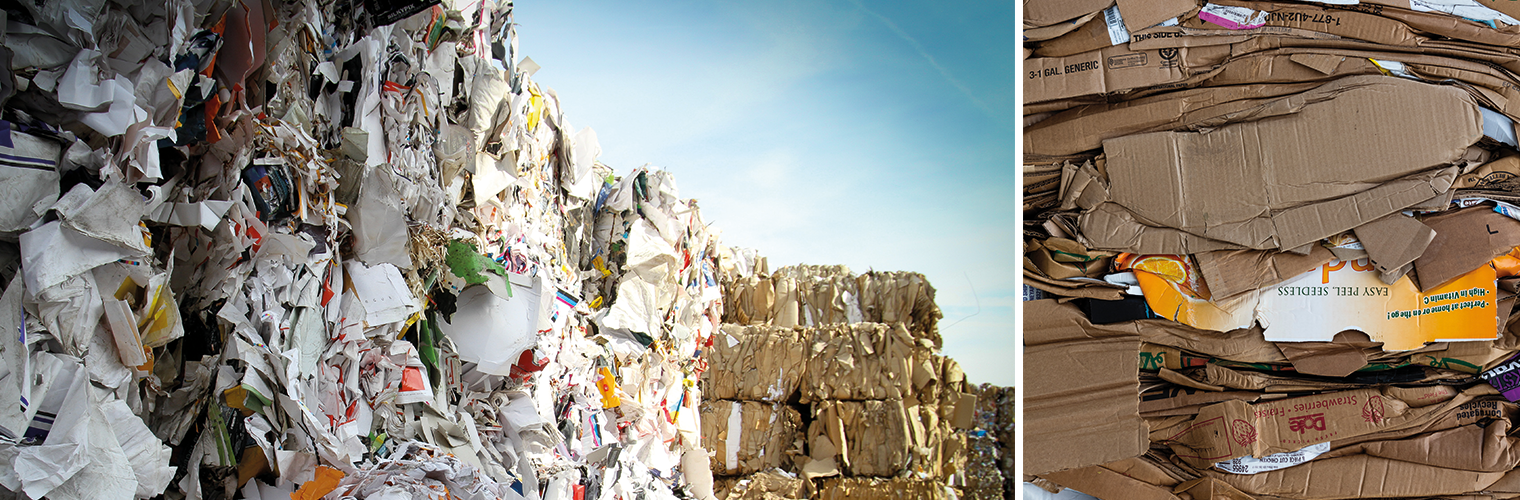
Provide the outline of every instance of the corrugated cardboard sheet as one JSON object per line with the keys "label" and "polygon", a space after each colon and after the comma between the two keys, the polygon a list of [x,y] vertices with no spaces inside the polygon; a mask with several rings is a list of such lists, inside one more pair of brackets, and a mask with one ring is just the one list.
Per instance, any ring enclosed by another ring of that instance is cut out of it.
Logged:
{"label": "corrugated cardboard sheet", "polygon": [[1025,449],[1039,451],[1026,454],[1024,468],[1026,474],[1039,474],[1115,461],[1140,455],[1148,448],[1147,426],[1138,413],[1140,335],[1136,332],[1094,328],[1073,305],[1058,305],[1052,300],[1025,302],[1025,398]]}
{"label": "corrugated cardboard sheet", "polygon": [[[1180,230],[1192,238],[1257,249],[1291,249],[1348,230],[1446,191],[1455,176],[1431,176],[1433,171],[1462,157],[1467,148],[1483,136],[1479,111],[1465,91],[1390,78],[1346,78],[1336,82],[1344,89],[1337,98],[1304,106],[1300,112],[1284,118],[1226,125],[1206,133],[1172,132],[1132,135],[1104,141],[1112,202],[1152,225]],[[1083,227],[1089,248],[1133,249],[1135,234],[1106,234],[1103,227],[1084,217]],[[1192,253],[1200,250],[1186,238],[1154,253]],[[1340,133],[1354,127],[1358,134]]]}

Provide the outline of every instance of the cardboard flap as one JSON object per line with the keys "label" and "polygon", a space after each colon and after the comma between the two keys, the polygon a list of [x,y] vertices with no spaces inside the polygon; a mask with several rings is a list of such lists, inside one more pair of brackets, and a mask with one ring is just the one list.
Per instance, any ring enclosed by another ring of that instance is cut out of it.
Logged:
{"label": "cardboard flap", "polygon": [[1426,218],[1423,222],[1437,233],[1423,253],[1414,263],[1422,292],[1438,287],[1486,264],[1496,257],[1507,253],[1520,244],[1520,222],[1495,212],[1488,206],[1478,206],[1437,215]]}
{"label": "cardboard flap", "polygon": [[1378,349],[1381,344],[1368,341],[1356,342],[1342,342],[1351,335],[1366,337],[1358,332],[1343,332],[1337,335],[1337,342],[1317,342],[1283,343],[1276,344],[1293,365],[1296,371],[1303,374],[1330,377],[1345,377],[1368,365],[1368,358],[1364,351],[1369,348]]}
{"label": "cardboard flap", "polygon": [[1355,228],[1354,232],[1368,253],[1372,262],[1381,273],[1391,273],[1412,262],[1423,254],[1428,245],[1435,236],[1435,231],[1416,220],[1399,214],[1394,214]]}
{"label": "cardboard flap", "polygon": [[1035,28],[1052,25],[1096,13],[1114,5],[1114,0],[1024,0],[1024,18],[1023,23],[1026,28]]}
{"label": "cardboard flap", "polygon": [[1288,252],[1249,250],[1205,252],[1194,255],[1199,270],[1213,295],[1214,300],[1221,300],[1283,282],[1320,266],[1333,258],[1331,251],[1320,245],[1310,245],[1308,255],[1300,255]]}
{"label": "cardboard flap", "polygon": [[1516,446],[1516,439],[1507,435],[1511,427],[1509,420],[1499,419],[1487,425],[1466,425],[1451,429],[1423,434],[1408,439],[1373,442],[1359,445],[1367,455],[1433,466],[1484,472],[1506,472],[1520,465],[1520,450]]}
{"label": "cardboard flap", "polygon": [[1042,27],[1027,29],[1023,31],[1024,38],[1025,42],[1034,42],[1048,40],[1056,38],[1072,31],[1084,25],[1100,14],[1100,11],[1095,11],[1070,21]]}
{"label": "cardboard flap", "polygon": [[1120,498],[1138,500],[1179,500],[1169,489],[1150,484],[1102,467],[1094,466],[1073,470],[1047,474],[1045,478],[1058,484],[1099,498]]}
{"label": "cardboard flap", "polygon": [[1326,75],[1333,75],[1346,57],[1323,54],[1294,54],[1289,56],[1289,60],[1300,64],[1320,72]]}
{"label": "cardboard flap", "polygon": [[1132,32],[1151,27],[1184,14],[1199,7],[1195,0],[1118,0],[1117,4],[1122,15],[1123,22],[1128,31]]}

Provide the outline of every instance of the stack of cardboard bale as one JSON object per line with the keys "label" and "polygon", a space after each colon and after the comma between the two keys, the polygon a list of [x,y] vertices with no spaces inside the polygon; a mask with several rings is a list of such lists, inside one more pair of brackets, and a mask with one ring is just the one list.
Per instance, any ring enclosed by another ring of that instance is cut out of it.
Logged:
{"label": "stack of cardboard bale", "polygon": [[1520,114],[1520,27],[1518,3],[1461,0],[1378,0],[1322,2],[1026,0],[1024,97],[1025,473],[1023,480],[1068,487],[1105,499],[1296,498],[1520,498],[1520,448],[1514,435],[1520,380],[1512,362],[1520,343],[1512,312],[1520,279],[1520,161],[1514,121]]}
{"label": "stack of cardboard bale", "polygon": [[765,259],[740,251],[723,259],[726,309],[722,330],[705,353],[709,366],[701,381],[706,402],[701,413],[704,448],[713,450],[712,469],[719,477],[720,498],[881,498],[946,498],[965,485],[967,430],[972,427],[978,399],[955,361],[936,354],[940,341],[936,324],[941,315],[933,300],[934,291],[921,274],[873,272],[857,276],[842,266],[794,266],[767,273]]}

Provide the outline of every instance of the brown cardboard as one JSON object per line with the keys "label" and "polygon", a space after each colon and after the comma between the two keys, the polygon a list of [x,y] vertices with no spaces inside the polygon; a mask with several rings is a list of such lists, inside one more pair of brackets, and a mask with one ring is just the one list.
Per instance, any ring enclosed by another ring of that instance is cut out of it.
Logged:
{"label": "brown cardboard", "polygon": [[1451,429],[1422,434],[1408,439],[1364,443],[1359,446],[1367,455],[1439,467],[1485,472],[1506,472],[1520,466],[1520,449],[1516,445],[1516,439],[1507,435],[1511,427],[1510,420],[1499,419],[1484,425],[1466,425]]}
{"label": "brown cardboard", "polygon": [[1059,279],[1078,277],[1088,277],[1097,278],[1109,272],[1112,262],[1113,252],[1089,250],[1076,241],[1063,238],[1050,238],[1043,241],[1037,240],[1029,241],[1026,246],[1025,256],[1040,272],[1049,277]]}
{"label": "brown cardboard", "polygon": [[807,480],[797,477],[792,477],[773,471],[766,471],[747,476],[727,478],[715,478],[715,496],[722,500],[763,500],[808,498],[809,486]]}
{"label": "brown cardboard", "polygon": [[[809,444],[827,444],[822,448],[831,448],[836,451],[835,457],[845,473],[850,476],[894,477],[904,470],[911,462],[912,431],[906,409],[901,401],[819,401],[812,404],[814,420],[808,430]],[[819,450],[810,450],[811,458],[820,459]]]}
{"label": "brown cardboard", "polygon": [[[1294,366],[1295,371],[1303,374],[1330,377],[1345,377],[1368,365],[1367,349],[1380,350],[1380,343],[1365,341],[1363,342],[1286,342],[1277,344],[1284,354]],[[1351,332],[1343,332],[1337,335],[1337,339]]]}
{"label": "brown cardboard", "polygon": [[1371,261],[1379,272],[1391,273],[1413,262],[1422,255],[1429,244],[1435,237],[1435,231],[1415,219],[1398,214],[1390,215],[1355,228],[1354,233],[1369,255]]}
{"label": "brown cardboard", "polygon": [[913,360],[916,343],[902,324],[889,325],[870,323],[822,326],[813,330],[812,342],[807,351],[806,365],[800,385],[801,401],[806,402],[831,399],[846,400],[891,399],[900,400],[912,389]]}
{"label": "brown cardboard", "polygon": [[1415,408],[1382,389],[1356,389],[1252,404],[1236,401],[1228,401],[1203,408],[1186,426],[1151,433],[1152,440],[1170,445],[1177,457],[1196,467],[1206,468],[1217,462],[1248,455],[1258,457],[1296,450],[1314,444],[1364,435],[1433,420],[1436,415],[1469,399],[1465,397],[1452,399],[1442,404]]}
{"label": "brown cardboard", "polygon": [[952,424],[956,429],[967,430],[972,429],[976,423],[974,421],[977,398],[977,394],[959,394],[959,401],[955,406],[955,412]]}
{"label": "brown cardboard", "polygon": [[1041,58],[1064,57],[1100,50],[1113,45],[1108,26],[1103,13],[1099,15],[1072,31],[1055,38],[1041,42],[1034,50],[1033,57]]}
{"label": "brown cardboard", "polygon": [[1113,0],[1024,0],[1024,14],[1023,25],[1027,28],[1034,28],[1053,25],[1101,11],[1115,4]]}
{"label": "brown cardboard", "polygon": [[1185,14],[1189,11],[1198,8],[1198,3],[1194,0],[1118,0],[1117,5],[1125,26],[1131,32],[1150,27]]}
{"label": "brown cardboard", "polygon": [[1035,475],[1110,462],[1141,455],[1148,449],[1147,428],[1138,414],[1138,353],[1140,341],[1138,332],[1095,328],[1072,306],[1046,301],[1025,302],[1024,413],[1025,464],[1024,473]]}
{"label": "brown cardboard", "polygon": [[1505,183],[1513,183],[1516,178],[1520,176],[1520,156],[1508,156],[1484,164],[1473,171],[1459,176],[1454,186],[1459,189],[1490,188]]}
{"label": "brown cardboard", "polygon": [[725,324],[715,336],[712,345],[705,353],[710,368],[703,373],[702,380],[704,396],[711,399],[731,399],[776,402],[785,402],[796,393],[805,369],[805,354],[812,339],[800,329],[762,325],[748,326]]}
{"label": "brown cardboard", "polygon": [[1077,281],[1073,280],[1057,280],[1039,276],[1027,260],[1023,272],[1024,284],[1051,294],[1063,297],[1090,298],[1101,300],[1120,300],[1123,296],[1124,286],[1104,282],[1100,284],[1090,280]]}
{"label": "brown cardboard", "polygon": [[1233,30],[1191,28],[1182,26],[1159,26],[1131,32],[1130,44],[1132,50],[1148,50],[1168,48],[1198,47],[1236,44],[1259,37],[1286,37],[1315,40],[1340,39],[1335,35],[1303,29],[1275,26],[1265,26],[1253,29]]}
{"label": "brown cardboard", "polygon": [[1251,495],[1273,495],[1290,498],[1312,500],[1324,500],[1358,498],[1421,498],[1460,494],[1483,490],[1503,477],[1504,473],[1479,472],[1435,467],[1363,455],[1318,459],[1289,468],[1248,475],[1233,474],[1209,470],[1205,473]]}
{"label": "brown cardboard", "polygon": [[[1399,79],[1353,77],[1342,80],[1348,89],[1333,100],[1308,105],[1290,118],[1227,125],[1206,133],[1166,132],[1122,137],[1104,141],[1112,200],[1146,220],[1189,233],[1250,248],[1294,248],[1355,227],[1446,191],[1450,182],[1427,178],[1396,185],[1389,182],[1404,176],[1425,173],[1461,157],[1482,136],[1481,117],[1466,92]],[[1348,137],[1343,131],[1353,126],[1361,133]]]}
{"label": "brown cardboard", "polygon": [[1118,472],[1098,466],[1077,469],[1047,474],[1042,477],[1064,487],[1071,488],[1101,499],[1165,500],[1179,500],[1169,489],[1150,484],[1124,475]]}
{"label": "brown cardboard", "polygon": [[1261,394],[1250,391],[1230,391],[1218,392],[1171,385],[1151,387],[1141,393],[1139,410],[1143,413],[1154,412],[1190,406],[1213,404],[1228,400],[1243,400],[1249,402],[1253,401]]}
{"label": "brown cardboard", "polygon": [[1181,500],[1255,500],[1255,498],[1220,480],[1210,477],[1204,477],[1182,483],[1174,488],[1174,492]]}
{"label": "brown cardboard", "polygon": [[1213,295],[1214,300],[1222,300],[1279,283],[1298,276],[1330,261],[1333,257],[1331,251],[1320,245],[1311,245],[1309,254],[1303,255],[1285,252],[1246,250],[1205,252],[1193,255],[1199,270]]}
{"label": "brown cardboard", "polygon": [[897,478],[891,479],[869,478],[831,478],[819,481],[818,493],[814,498],[818,500],[901,500],[906,499],[945,500],[949,498],[941,482]]}
{"label": "brown cardboard", "polygon": [[[1265,84],[1189,89],[1129,101],[1084,106],[1061,112],[1025,130],[1025,153],[1051,155],[1068,155],[1101,148],[1103,140],[1137,133],[1183,129],[1219,121],[1237,122],[1269,117],[1297,110],[1288,106],[1271,106],[1275,98],[1298,94],[1317,87],[1316,82],[1282,85]],[[1298,99],[1303,102],[1329,99],[1334,93],[1325,92],[1318,95],[1307,95]]]}
{"label": "brown cardboard", "polygon": [[1415,268],[1420,278],[1419,284],[1422,291],[1434,288],[1486,264],[1494,258],[1507,253],[1516,246],[1520,246],[1520,222],[1493,211],[1491,206],[1478,206],[1427,217],[1423,222],[1437,233],[1421,257],[1414,261]]}
{"label": "brown cardboard", "polygon": [[1184,70],[1185,49],[1142,51],[1130,51],[1126,44],[1108,47],[1101,50],[1063,57],[1032,58],[1025,61],[1024,88],[1024,101],[1030,103],[1142,88],[1182,81],[1187,76]]}
{"label": "brown cardboard", "polygon": [[[1291,4],[1229,0],[1210,1],[1219,5],[1244,7],[1267,13],[1265,20],[1266,25],[1309,30],[1391,46],[1418,46],[1425,40],[1402,22],[1376,15],[1343,9],[1335,9],[1317,5]],[[1181,23],[1185,26],[1201,28],[1219,27],[1198,18],[1191,18]]]}
{"label": "brown cardboard", "polygon": [[1023,38],[1025,42],[1034,42],[1047,40],[1055,38],[1070,32],[1084,25],[1089,21],[1101,13],[1095,11],[1081,17],[1065,22],[1058,23],[1053,25],[1023,30]]}
{"label": "brown cardboard", "polygon": [[[772,468],[792,468],[792,455],[801,455],[801,418],[798,412],[783,404],[716,400],[705,400],[700,407],[703,448],[714,452],[711,458],[712,472],[718,475],[736,475],[749,474]],[[733,418],[732,412],[739,412],[739,418]]]}

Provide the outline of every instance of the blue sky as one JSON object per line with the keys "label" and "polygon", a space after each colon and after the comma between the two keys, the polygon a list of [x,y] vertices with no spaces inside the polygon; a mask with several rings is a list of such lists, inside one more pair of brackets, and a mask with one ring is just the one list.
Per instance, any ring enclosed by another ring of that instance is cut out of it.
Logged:
{"label": "blue sky", "polygon": [[722,230],[725,245],[758,248],[774,268],[793,263],[846,264],[853,270],[907,270],[925,273],[938,292],[946,354],[959,360],[974,383],[1014,384],[1018,246],[1015,63],[1017,55],[1014,3],[859,2],[851,0],[746,2],[730,1],[613,2],[540,0],[516,2],[520,52],[542,66],[534,80],[557,91],[572,127],[596,129],[603,152],[600,160],[622,174],[646,163],[674,172],[683,198],[697,198],[705,219]]}

